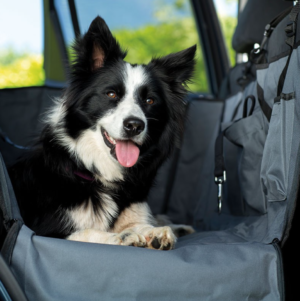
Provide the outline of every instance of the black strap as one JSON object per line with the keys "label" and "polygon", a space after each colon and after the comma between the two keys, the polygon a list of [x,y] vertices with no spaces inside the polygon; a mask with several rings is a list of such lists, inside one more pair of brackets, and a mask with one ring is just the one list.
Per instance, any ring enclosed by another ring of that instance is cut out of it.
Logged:
{"label": "black strap", "polygon": [[257,82],[257,88],[258,100],[261,108],[264,114],[268,121],[270,121],[272,113],[272,109],[265,100],[264,97],[264,92],[260,85]]}
{"label": "black strap", "polygon": [[[247,96],[244,102],[243,113],[243,118],[245,118],[252,115],[252,114],[254,110],[256,101],[254,96],[252,95],[248,95],[250,96]],[[248,102],[249,98],[251,101],[251,106],[248,114]]]}
{"label": "black strap", "polygon": [[226,172],[224,160],[223,149],[223,132],[221,127],[221,123],[224,117],[225,109],[225,102],[224,102],[222,110],[220,124],[219,129],[219,133],[215,142],[215,161],[214,178],[215,182],[218,186],[218,212],[220,215],[222,208],[222,199],[223,185],[225,181],[226,183]]}
{"label": "black strap", "polygon": [[298,1],[297,4],[293,7],[289,16],[291,20],[291,22],[287,24],[286,29],[285,27],[286,36],[287,34],[286,44],[290,46],[290,50],[288,58],[285,66],[280,76],[277,89],[277,96],[281,95],[284,83],[288,68],[290,60],[292,54],[295,41],[296,32],[297,24],[297,19],[299,12],[300,8],[300,4]]}
{"label": "black strap", "polygon": [[223,133],[220,129],[220,131],[215,143],[215,168],[214,173],[215,177],[222,177],[225,169],[224,159],[223,154]]}
{"label": "black strap", "polygon": [[285,10],[280,13],[268,24],[272,25],[270,26],[274,28],[289,14],[290,14],[290,13],[293,8],[292,4],[291,7],[289,7]]}
{"label": "black strap", "polygon": [[224,118],[226,102],[225,104],[225,100],[223,103],[223,106],[221,114],[221,118],[219,128],[219,133],[215,142],[215,166],[214,173],[215,179],[223,176],[225,169],[224,159],[223,152],[223,134],[221,126]]}

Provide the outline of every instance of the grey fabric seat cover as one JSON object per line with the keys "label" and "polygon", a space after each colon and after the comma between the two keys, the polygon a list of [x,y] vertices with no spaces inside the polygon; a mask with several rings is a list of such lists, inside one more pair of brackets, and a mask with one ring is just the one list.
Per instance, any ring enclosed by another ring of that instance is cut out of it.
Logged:
{"label": "grey fabric seat cover", "polygon": [[175,250],[167,252],[128,247],[81,243],[35,236],[31,230],[23,226],[19,235],[12,260],[13,270],[21,286],[24,290],[29,300],[62,300],[66,301],[99,300],[139,300],[143,301],[150,300],[262,300],[270,301],[280,300],[278,265],[278,256],[273,246],[256,243],[249,243],[227,232],[204,232],[181,239],[177,244]]}
{"label": "grey fabric seat cover", "polygon": [[[203,156],[197,162],[202,169],[192,174],[187,166],[193,161],[187,155],[188,145],[184,144],[179,156],[173,189],[178,192],[185,189],[181,179],[191,179],[196,187],[188,192],[194,207],[186,211],[185,219],[193,213],[194,224],[200,232],[179,240],[174,250],[164,252],[128,247],[81,243],[36,236],[31,230],[23,226],[18,236],[12,256],[11,267],[29,300],[201,300],[284,300],[284,293],[280,253],[273,239],[284,240],[288,234],[287,230],[292,217],[298,188],[300,148],[300,91],[299,78],[300,52],[298,48],[294,49],[284,85],[282,97],[279,103],[274,104],[279,76],[284,67],[287,55],[285,45],[268,52],[267,64],[258,67],[257,80],[253,82],[237,96],[243,103],[249,94],[256,96],[256,84],[260,85],[264,92],[264,98],[274,109],[269,125],[257,104],[250,119],[246,120],[238,113],[235,119],[223,124],[223,129],[228,131],[226,138],[232,150],[239,154],[234,163],[234,172],[240,173],[240,159],[252,156],[242,149],[249,144],[245,137],[250,133],[255,145],[260,145],[261,170],[257,166],[252,172],[249,168],[238,187],[242,193],[237,197],[225,197],[221,215],[217,211],[216,187],[213,181],[214,153],[214,143],[209,142],[196,144]],[[283,26],[277,26],[268,43],[284,44],[282,33]],[[257,193],[253,201],[249,195],[247,182],[257,183]],[[195,133],[187,125],[184,140],[194,141]],[[209,136],[215,140],[219,127],[217,122],[214,126],[209,126]],[[203,101],[190,106],[189,116],[198,117],[192,114],[196,108],[200,112]],[[168,209],[176,215],[176,207],[171,198]],[[235,189],[232,181],[227,189]],[[299,41],[299,22],[296,42]],[[289,21],[287,17],[282,23],[286,25]],[[223,116],[233,116],[229,112]],[[241,122],[245,126],[235,126]],[[220,114],[219,108],[216,114]]]}

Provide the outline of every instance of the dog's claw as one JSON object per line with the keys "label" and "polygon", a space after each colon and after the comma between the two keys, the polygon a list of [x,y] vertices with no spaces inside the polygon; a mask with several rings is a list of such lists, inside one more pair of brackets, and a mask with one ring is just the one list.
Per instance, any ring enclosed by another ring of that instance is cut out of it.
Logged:
{"label": "dog's claw", "polygon": [[143,234],[145,235],[147,242],[147,248],[163,250],[169,250],[173,249],[176,242],[176,238],[172,231],[170,227],[166,226],[164,227],[159,227],[149,228],[146,233]]}

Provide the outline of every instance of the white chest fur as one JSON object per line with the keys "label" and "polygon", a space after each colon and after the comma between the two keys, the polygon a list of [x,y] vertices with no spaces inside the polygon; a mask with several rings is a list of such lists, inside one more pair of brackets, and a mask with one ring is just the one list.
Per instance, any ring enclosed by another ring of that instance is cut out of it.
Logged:
{"label": "white chest fur", "polygon": [[103,231],[108,231],[110,223],[118,214],[118,208],[116,204],[110,196],[101,192],[99,195],[99,206],[94,206],[91,200],[90,200],[82,205],[73,209],[68,209],[68,216],[70,219],[77,232],[84,229],[95,229]]}

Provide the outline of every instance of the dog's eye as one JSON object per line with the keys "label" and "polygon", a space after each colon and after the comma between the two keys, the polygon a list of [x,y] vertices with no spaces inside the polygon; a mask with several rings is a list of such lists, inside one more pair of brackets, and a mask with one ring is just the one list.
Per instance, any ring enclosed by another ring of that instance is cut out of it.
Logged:
{"label": "dog's eye", "polygon": [[155,101],[151,98],[148,98],[146,101],[146,102],[148,105],[152,105],[154,102]]}
{"label": "dog's eye", "polygon": [[112,98],[116,98],[117,96],[117,94],[115,92],[111,91],[112,92],[108,92],[107,95],[108,97]]}

